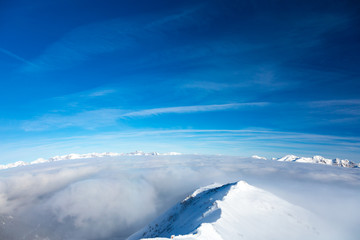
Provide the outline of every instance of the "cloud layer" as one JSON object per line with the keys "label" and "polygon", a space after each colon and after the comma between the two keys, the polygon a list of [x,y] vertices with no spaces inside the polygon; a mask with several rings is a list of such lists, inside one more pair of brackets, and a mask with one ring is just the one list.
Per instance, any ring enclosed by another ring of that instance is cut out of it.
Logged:
{"label": "cloud layer", "polygon": [[[123,239],[144,225],[197,188],[214,182],[225,183],[240,180],[245,180],[253,185],[263,188],[295,204],[310,210],[325,220],[330,227],[336,224],[337,232],[348,239],[356,239],[355,225],[360,219],[357,204],[360,199],[360,177],[358,169],[345,169],[334,167],[294,163],[287,163],[220,156],[184,155],[186,156],[151,156],[113,157],[94,159],[73,160],[21,167],[14,169],[3,170],[0,180],[0,238],[13,239],[115,239]],[[347,231],[350,236],[344,235]]]}

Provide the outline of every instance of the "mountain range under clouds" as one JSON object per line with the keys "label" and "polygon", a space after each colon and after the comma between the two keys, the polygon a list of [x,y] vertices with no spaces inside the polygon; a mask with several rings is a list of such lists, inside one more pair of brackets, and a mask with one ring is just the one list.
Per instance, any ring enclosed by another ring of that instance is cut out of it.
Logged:
{"label": "mountain range under clouds", "polygon": [[[106,157],[127,156],[163,156],[182,155],[181,153],[173,152],[166,153],[162,153],[154,152],[146,153],[142,151],[137,151],[129,153],[115,153],[109,152],[99,153],[77,154],[69,154],[67,155],[50,157],[49,159],[39,158],[29,163],[28,162],[20,161],[14,163],[10,163],[5,165],[0,165],[0,170],[5,169],[33,164],[47,163],[56,161],[69,160],[79,159],[98,158]],[[328,159],[318,155],[311,158],[307,157],[298,157],[294,155],[287,155],[280,158],[271,158],[274,160],[288,162],[310,163],[317,164],[323,164],[327,165],[344,167],[349,168],[360,168],[360,163],[355,163],[350,161],[346,159],[341,159],[337,158],[333,159]],[[267,160],[267,158],[258,156],[259,155],[253,155],[252,158],[257,159]]]}

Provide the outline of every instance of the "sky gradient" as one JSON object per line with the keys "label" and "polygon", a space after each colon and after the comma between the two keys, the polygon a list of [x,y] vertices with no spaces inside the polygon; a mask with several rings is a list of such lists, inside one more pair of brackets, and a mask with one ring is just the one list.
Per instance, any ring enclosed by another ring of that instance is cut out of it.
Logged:
{"label": "sky gradient", "polygon": [[105,1],[63,0],[45,1],[5,0],[0,2],[0,138],[1,164],[17,161],[31,161],[37,158],[61,154],[111,151],[116,152],[130,152],[136,150],[167,152],[172,151],[188,153],[225,154],[245,156],[256,154],[275,158],[289,153],[305,156],[318,154],[331,158],[338,157],[360,162],[360,30],[360,4],[356,1],[183,1]]}

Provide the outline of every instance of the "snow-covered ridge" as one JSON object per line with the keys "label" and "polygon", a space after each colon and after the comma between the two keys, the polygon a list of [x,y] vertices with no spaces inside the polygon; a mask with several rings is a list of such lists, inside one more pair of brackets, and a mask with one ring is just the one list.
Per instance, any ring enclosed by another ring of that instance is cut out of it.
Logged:
{"label": "snow-covered ridge", "polygon": [[346,159],[341,159],[337,158],[333,159],[328,159],[317,155],[313,157],[300,157],[293,155],[287,155],[285,156],[274,160],[286,162],[296,162],[305,163],[322,164],[336,166],[350,168],[359,168],[360,164],[355,163],[350,161]]}
{"label": "snow-covered ridge", "polygon": [[256,159],[267,160],[267,158],[266,157],[262,157],[257,155],[253,155],[252,158]]}
{"label": "snow-covered ridge", "polygon": [[59,156],[55,156],[48,159],[40,158],[36,160],[29,163],[27,162],[21,161],[17,161],[17,162],[4,165],[0,165],[0,170],[2,169],[6,169],[21,166],[50,162],[66,160],[80,159],[97,158],[105,157],[126,156],[147,156],[168,155],[181,155],[181,153],[174,152],[162,153],[154,152],[146,153],[142,151],[134,151],[136,152],[126,153],[116,153],[110,152],[98,153],[76,154],[75,153]]}
{"label": "snow-covered ridge", "polygon": [[[279,158],[273,158],[271,159],[275,161],[290,162],[310,163],[317,164],[321,164],[335,166],[350,168],[360,168],[360,163],[355,163],[350,161],[346,159],[341,159],[337,158],[333,159],[328,159],[318,155],[316,155],[312,157],[300,157],[293,155],[286,155],[286,156]],[[254,156],[250,157],[254,159],[267,160],[267,158],[256,155],[253,155]]]}
{"label": "snow-covered ridge", "polygon": [[176,205],[143,229],[129,237],[128,240],[149,239],[161,239],[214,240],[240,239],[249,240],[277,239],[281,240],[286,239],[318,239],[321,235],[321,231],[319,227],[319,221],[314,215],[303,209],[283,200],[268,192],[250,185],[243,181],[227,184],[220,186],[216,185],[203,188],[198,190],[181,202]]}

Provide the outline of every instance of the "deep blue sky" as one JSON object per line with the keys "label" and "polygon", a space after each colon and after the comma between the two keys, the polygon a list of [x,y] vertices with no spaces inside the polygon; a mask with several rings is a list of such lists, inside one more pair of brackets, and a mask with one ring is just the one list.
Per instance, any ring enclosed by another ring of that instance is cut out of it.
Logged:
{"label": "deep blue sky", "polygon": [[31,161],[38,157],[48,157],[59,154],[109,151],[127,152],[139,149],[147,151],[249,155],[279,156],[290,153],[302,155],[322,154],[327,157],[340,157],[360,161],[360,5],[358,1],[188,1],[143,1],[35,0],[6,0],[0,2],[0,138],[1,164],[18,160]]}

